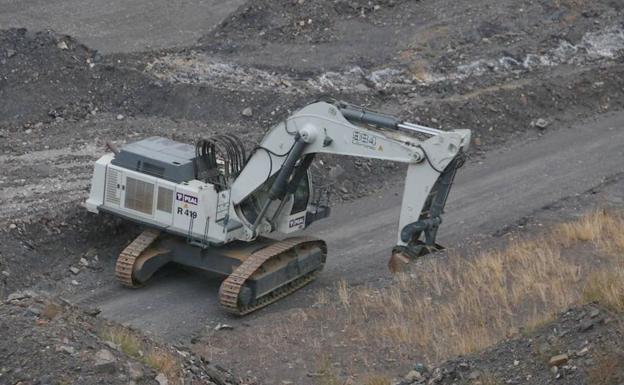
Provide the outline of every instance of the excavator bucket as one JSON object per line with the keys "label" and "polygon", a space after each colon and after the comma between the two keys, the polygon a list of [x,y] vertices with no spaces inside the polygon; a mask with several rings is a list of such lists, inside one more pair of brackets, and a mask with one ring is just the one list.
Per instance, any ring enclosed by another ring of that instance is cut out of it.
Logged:
{"label": "excavator bucket", "polygon": [[413,263],[421,257],[427,254],[439,251],[444,250],[444,247],[436,243],[430,247],[424,244],[418,246],[416,252],[410,250],[410,251],[402,247],[397,247],[393,248],[391,256],[388,265],[389,270],[394,274],[407,271]]}

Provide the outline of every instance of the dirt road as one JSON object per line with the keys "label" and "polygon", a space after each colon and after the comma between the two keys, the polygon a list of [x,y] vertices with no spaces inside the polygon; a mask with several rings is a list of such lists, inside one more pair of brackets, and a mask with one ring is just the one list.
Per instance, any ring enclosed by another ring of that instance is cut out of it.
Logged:
{"label": "dirt road", "polygon": [[51,29],[59,33],[75,36],[90,46],[104,53],[140,51],[192,44],[211,29],[245,1],[240,0],[228,1],[211,0],[207,1],[170,1],[164,0],[150,1],[138,0],[132,1],[118,0],[103,2],[95,0],[66,0],[51,2],[43,0],[1,0],[0,5],[0,29],[13,28],[27,28],[33,30]]}
{"label": "dirt road", "polygon": [[[186,340],[201,329],[222,321],[238,326],[242,324],[262,325],[263,314],[279,312],[297,306],[318,287],[334,285],[341,278],[353,284],[383,280],[389,277],[386,267],[390,249],[394,244],[401,192],[398,186],[380,196],[373,196],[335,208],[330,218],[313,226],[309,232],[328,241],[330,252],[326,268],[316,283],[277,304],[248,317],[237,319],[225,316],[218,306],[216,300],[219,279],[195,272],[170,269],[154,279],[147,287],[134,291],[122,289],[112,282],[106,289],[73,297],[74,301],[100,307],[104,316],[174,341]],[[484,161],[467,165],[459,174],[449,202],[440,235],[441,243],[451,246],[458,245],[476,235],[486,236],[565,197],[579,194],[599,185],[607,178],[624,172],[624,112],[601,115],[593,119],[546,133],[538,140],[523,141],[504,149],[490,152]]]}

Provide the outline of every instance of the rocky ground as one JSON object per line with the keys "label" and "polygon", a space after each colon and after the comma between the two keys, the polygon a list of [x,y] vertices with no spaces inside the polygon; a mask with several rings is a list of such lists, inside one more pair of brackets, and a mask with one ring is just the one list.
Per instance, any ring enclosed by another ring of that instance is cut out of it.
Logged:
{"label": "rocky ground", "polygon": [[57,298],[27,290],[12,293],[0,308],[0,328],[4,340],[0,348],[0,382],[4,384],[38,384],[42,385],[65,384],[155,384],[159,385],[183,383],[188,384],[233,384],[238,383],[227,370],[208,363],[184,349],[166,346],[147,339],[136,332],[97,317],[99,311],[92,309],[78,309]]}
{"label": "rocky ground", "polygon": [[621,384],[624,379],[624,357],[620,343],[623,331],[622,316],[593,305],[570,309],[558,315],[556,319],[532,331],[528,331],[517,337],[500,343],[485,351],[448,361],[434,368],[428,368],[422,364],[418,364],[398,383],[403,385],[420,384],[482,384],[486,385],[511,384]]}
{"label": "rocky ground", "polygon": [[[0,345],[1,383],[94,382],[103,375],[109,383],[133,381],[127,362],[135,362],[144,374],[136,383],[155,381],[159,372],[102,341],[96,331],[102,321],[57,299],[67,293],[98,291],[109,279],[116,254],[140,231],[136,226],[107,216],[89,216],[80,205],[87,195],[93,161],[105,151],[106,140],[120,144],[154,134],[188,142],[222,132],[237,133],[251,146],[273,122],[304,103],[328,96],[391,112],[411,121],[443,128],[472,128],[474,145],[469,157],[473,163],[516,138],[539,137],[545,130],[560,129],[577,120],[624,108],[624,39],[623,8],[618,1],[547,0],[455,2],[450,0],[436,1],[263,0],[246,3],[192,45],[141,52],[103,54],[60,32],[14,29],[0,30],[0,291],[0,298],[30,288],[52,293],[52,299],[29,295],[0,305],[0,325],[7,338]],[[314,173],[330,190],[335,205],[375,193],[402,182],[402,166],[366,160],[348,160],[327,156],[314,164]],[[470,361],[467,374],[489,370],[506,382],[535,369],[538,379],[538,363],[525,356],[510,377],[495,370],[496,363],[484,368],[480,360]],[[99,372],[96,364],[98,353],[105,349],[110,353],[100,353],[114,363],[115,370]],[[556,322],[572,330],[572,319],[583,310],[576,309]],[[615,333],[613,323],[598,324],[588,333]],[[465,365],[450,363],[437,373],[464,373]],[[48,317],[43,310],[50,306],[62,309],[59,316]],[[185,362],[182,366],[189,381],[202,381],[202,374],[190,375]],[[340,180],[326,180],[327,173],[344,170]],[[544,366],[540,379],[552,379],[557,375]],[[24,361],[24,351],[37,352],[39,360]],[[47,374],[37,362],[50,362],[56,369]],[[564,349],[583,350],[570,339]],[[561,366],[566,378],[574,378],[575,372]],[[578,365],[575,354],[570,353],[571,366]],[[521,349],[512,343],[503,350]],[[454,381],[446,374],[442,381]]]}

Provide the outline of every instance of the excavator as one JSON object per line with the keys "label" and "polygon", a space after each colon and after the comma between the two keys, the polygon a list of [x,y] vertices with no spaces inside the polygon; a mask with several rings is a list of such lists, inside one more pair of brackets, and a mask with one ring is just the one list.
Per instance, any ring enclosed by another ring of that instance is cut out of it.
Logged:
{"label": "excavator", "polygon": [[290,114],[267,131],[260,143],[248,155],[241,140],[234,135],[225,134],[199,140],[195,146],[161,137],[150,137],[115,148],[95,162],[90,193],[85,206],[92,213],[105,212],[143,225],[147,228],[121,252],[116,261],[116,278],[122,285],[133,288],[142,286],[162,266],[172,263],[213,272],[225,277],[219,289],[219,302],[226,311],[238,315],[247,314],[288,295],[312,281],[323,268],[328,253],[325,241],[309,236],[291,236],[331,213],[326,194],[314,192],[310,168],[316,154],[334,154],[406,163],[407,171],[398,226],[397,244],[392,251],[389,267],[395,272],[424,254],[442,249],[435,241],[443,210],[457,170],[463,165],[470,142],[471,130],[461,129],[445,131],[403,121],[397,117],[339,101],[331,100],[313,102]]}

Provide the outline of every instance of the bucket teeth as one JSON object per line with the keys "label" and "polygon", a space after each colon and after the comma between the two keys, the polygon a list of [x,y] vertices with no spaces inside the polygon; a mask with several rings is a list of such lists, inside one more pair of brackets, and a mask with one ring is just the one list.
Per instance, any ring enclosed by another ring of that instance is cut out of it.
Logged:
{"label": "bucket teeth", "polygon": [[272,258],[281,257],[285,253],[297,247],[304,246],[315,246],[319,247],[323,255],[321,261],[325,261],[327,251],[325,242],[316,238],[306,237],[293,237],[273,244],[257,251],[253,253],[226,278],[221,285],[219,292],[219,302],[226,311],[236,315],[245,315],[270,304],[290,294],[313,280],[318,272],[322,269],[323,265],[322,263],[319,268],[277,287],[272,291],[254,300],[251,304],[245,305],[241,304],[238,299],[246,281],[268,261]]}
{"label": "bucket teeth", "polygon": [[124,286],[132,288],[136,288],[141,286],[141,284],[133,279],[133,270],[138,257],[157,239],[160,234],[160,231],[155,229],[146,229],[123,250],[117,258],[116,265],[115,275],[118,281]]}

